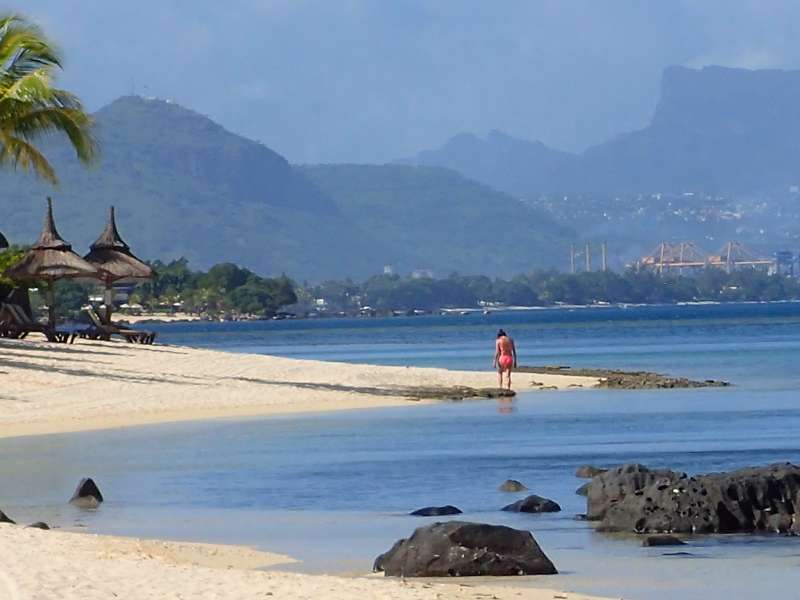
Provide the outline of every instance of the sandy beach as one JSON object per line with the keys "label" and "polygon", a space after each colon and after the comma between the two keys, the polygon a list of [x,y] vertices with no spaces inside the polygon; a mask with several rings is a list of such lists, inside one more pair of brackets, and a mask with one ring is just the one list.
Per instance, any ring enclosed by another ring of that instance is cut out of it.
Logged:
{"label": "sandy beach", "polygon": [[[420,403],[409,396],[412,387],[466,386],[480,388],[495,386],[495,373],[328,363],[158,345],[146,346],[81,340],[72,345],[48,344],[32,340],[1,340],[0,345],[0,374],[3,384],[0,393],[5,409],[0,417],[0,437],[109,428],[189,420],[354,409]],[[0,600],[101,599],[167,599],[328,598],[336,600],[390,599],[553,599],[581,600],[589,597],[542,589],[493,586],[463,580],[456,582],[406,581],[372,575],[354,578],[268,571],[264,569],[293,559],[240,547],[121,538],[63,531],[43,531],[15,525],[0,525]],[[515,387],[520,390],[548,387],[592,387],[597,381],[590,378],[528,374],[518,376]]]}
{"label": "sandy beach", "polygon": [[[415,400],[414,387],[464,386],[486,389],[497,385],[494,372],[454,371],[440,369],[346,364],[231,353],[165,345],[143,346],[116,342],[76,341],[74,345],[49,344],[32,340],[0,340],[0,397],[4,402],[4,410],[0,416],[0,437],[53,433],[216,418],[258,416],[404,405],[428,400]],[[597,379],[559,375],[517,374],[513,386],[519,391],[541,388],[593,387]]]}
{"label": "sandy beach", "polygon": [[540,589],[479,585],[466,579],[444,583],[368,576],[351,578],[255,570],[291,561],[287,557],[254,551],[242,547],[168,542],[30,529],[12,525],[0,525],[0,555],[4,556],[0,570],[0,600],[107,600],[112,597],[127,600],[242,600],[272,598],[276,599],[377,600],[383,599],[414,600],[484,600],[492,598],[499,600],[591,600],[590,596]]}

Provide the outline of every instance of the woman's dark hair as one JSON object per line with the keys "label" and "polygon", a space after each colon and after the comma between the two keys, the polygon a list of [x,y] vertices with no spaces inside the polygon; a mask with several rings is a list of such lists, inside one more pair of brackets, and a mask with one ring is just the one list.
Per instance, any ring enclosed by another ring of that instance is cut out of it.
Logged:
{"label": "woman's dark hair", "polygon": [[503,337],[507,337],[507,333],[502,329],[500,329],[497,334],[497,338]]}

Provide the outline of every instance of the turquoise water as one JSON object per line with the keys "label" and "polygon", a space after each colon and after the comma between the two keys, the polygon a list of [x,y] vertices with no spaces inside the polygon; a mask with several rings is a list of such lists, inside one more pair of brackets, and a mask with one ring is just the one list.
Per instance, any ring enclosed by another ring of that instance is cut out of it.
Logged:
{"label": "turquoise water", "polygon": [[[691,556],[664,556],[665,550],[640,548],[637,541],[599,534],[572,516],[584,511],[584,500],[573,492],[582,482],[571,475],[580,464],[613,465],[630,461],[700,472],[787,460],[800,462],[797,355],[800,348],[800,305],[785,304],[544,311],[524,315],[182,325],[159,328],[163,341],[243,351],[374,363],[429,365],[479,369],[491,361],[493,330],[502,325],[516,338],[523,363],[645,368],[695,377],[729,379],[736,387],[723,389],[640,391],[594,390],[521,394],[512,405],[480,401],[297,417],[166,425],[117,431],[0,440],[0,507],[23,520],[45,519],[64,526],[84,526],[99,532],[250,544],[302,558],[299,570],[360,573],[369,570],[373,557],[426,521],[405,514],[424,505],[455,504],[465,511],[463,518],[529,528],[563,574],[549,578],[534,578],[534,583],[630,598],[744,598],[773,593],[778,598],[800,583],[800,538],[730,536],[698,538],[684,548]],[[565,510],[555,515],[504,514],[498,509],[522,495],[497,492],[497,485],[507,478],[521,479],[536,493],[556,499]],[[95,475],[108,500],[98,512],[81,513],[63,505],[79,476]]]}

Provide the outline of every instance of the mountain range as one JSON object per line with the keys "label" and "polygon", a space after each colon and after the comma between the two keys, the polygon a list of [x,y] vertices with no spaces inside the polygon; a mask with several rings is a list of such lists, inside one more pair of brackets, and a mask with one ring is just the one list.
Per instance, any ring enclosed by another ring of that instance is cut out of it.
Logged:
{"label": "mountain range", "polygon": [[229,260],[267,276],[284,272],[297,279],[364,278],[390,265],[401,272],[427,268],[444,275],[452,271],[507,274],[555,264],[564,254],[573,234],[540,210],[447,169],[396,165],[376,166],[353,165],[295,166],[266,146],[232,133],[202,115],[170,102],[131,96],[118,99],[95,114],[102,160],[89,170],[79,165],[65,145],[48,139],[42,146],[59,174],[60,184],[56,189],[23,173],[0,172],[0,230],[14,243],[32,243],[41,227],[45,196],[54,196],[57,222],[62,235],[83,252],[101,231],[108,205],[115,205],[122,235],[142,258],[166,260],[184,256],[197,268]]}
{"label": "mountain range", "polygon": [[800,139],[800,71],[753,70],[712,67],[697,69],[670,67],[663,72],[660,99],[649,125],[640,130],[621,135],[576,154],[558,152],[541,143],[520,140],[494,131],[484,140],[468,134],[459,134],[436,150],[422,152],[399,163],[446,167],[520,197],[533,198],[545,194],[581,193],[586,194],[707,192],[740,194],[783,190],[799,183]]}

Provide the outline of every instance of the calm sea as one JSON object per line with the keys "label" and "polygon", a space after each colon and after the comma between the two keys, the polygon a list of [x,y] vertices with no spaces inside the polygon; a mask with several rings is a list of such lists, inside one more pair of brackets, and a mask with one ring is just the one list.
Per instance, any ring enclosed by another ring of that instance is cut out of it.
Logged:
{"label": "calm sea", "polygon": [[[494,332],[501,326],[516,338],[522,363],[647,369],[698,378],[727,379],[733,388],[692,390],[535,392],[520,395],[510,407],[490,400],[309,416],[169,425],[114,431],[0,440],[0,507],[23,520],[45,519],[65,527],[86,527],[96,532],[250,544],[301,558],[298,570],[359,573],[369,570],[374,556],[427,520],[406,516],[409,511],[426,505],[455,504],[465,512],[462,518],[529,528],[563,574],[532,580],[536,584],[636,599],[785,597],[800,586],[800,539],[774,536],[698,537],[676,557],[659,548],[642,548],[636,540],[599,534],[572,516],[585,510],[584,500],[573,492],[583,482],[573,477],[574,468],[585,463],[610,466],[629,461],[700,472],[787,460],[800,462],[800,373],[796,367],[800,348],[800,304],[768,304],[577,309],[489,315],[157,326],[163,342],[297,357],[358,362],[486,369],[491,363]],[[506,477],[522,480],[534,492],[557,500],[565,510],[552,516],[503,514],[498,509],[522,495],[496,491]],[[94,475],[108,499],[98,512],[80,514],[64,504],[79,476]]]}

